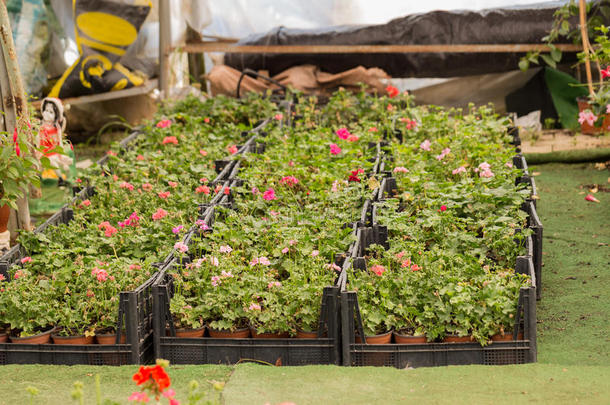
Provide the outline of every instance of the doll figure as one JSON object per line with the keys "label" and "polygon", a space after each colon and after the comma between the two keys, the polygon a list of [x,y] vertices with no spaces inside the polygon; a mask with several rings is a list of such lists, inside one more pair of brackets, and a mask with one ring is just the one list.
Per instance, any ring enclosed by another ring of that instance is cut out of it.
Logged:
{"label": "doll figure", "polygon": [[[57,146],[64,147],[63,133],[66,126],[62,102],[56,98],[47,97],[43,100],[41,105],[42,121],[39,132],[39,143],[41,148],[43,148],[43,155],[49,158],[52,166],[61,169],[62,172],[67,173],[73,161],[71,157],[53,151]],[[43,174],[43,178],[50,178],[65,179],[65,175],[52,170],[50,171],[46,170]]]}

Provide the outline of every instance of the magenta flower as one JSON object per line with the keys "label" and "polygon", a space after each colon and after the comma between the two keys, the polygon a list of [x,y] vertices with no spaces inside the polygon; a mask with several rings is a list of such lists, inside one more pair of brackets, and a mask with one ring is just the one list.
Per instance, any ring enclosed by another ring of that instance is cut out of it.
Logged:
{"label": "magenta flower", "polygon": [[337,155],[341,153],[341,149],[338,145],[333,143],[329,145],[331,155]]}
{"label": "magenta flower", "polygon": [[341,128],[336,131],[336,135],[341,139],[343,140],[347,140],[351,134],[346,128]]}
{"label": "magenta flower", "polygon": [[425,151],[430,151],[431,143],[428,139],[425,139],[420,145],[420,149],[424,150]]}
{"label": "magenta flower", "polygon": [[273,188],[268,188],[263,194],[263,199],[269,201],[277,199],[275,192]]}
{"label": "magenta flower", "polygon": [[445,205],[441,205],[440,210],[442,212],[446,211],[447,210],[447,206]]}
{"label": "magenta flower", "polygon": [[172,227],[172,232],[175,234],[177,234],[181,232],[184,228],[184,226],[183,225],[179,225],[177,226],[173,228]]}
{"label": "magenta flower", "polygon": [[282,178],[279,183],[283,185],[292,186],[298,184],[299,182],[297,178],[293,176],[286,176]]}
{"label": "magenta flower", "polygon": [[251,191],[253,195],[255,195],[259,193],[259,189],[256,187],[252,187]]}

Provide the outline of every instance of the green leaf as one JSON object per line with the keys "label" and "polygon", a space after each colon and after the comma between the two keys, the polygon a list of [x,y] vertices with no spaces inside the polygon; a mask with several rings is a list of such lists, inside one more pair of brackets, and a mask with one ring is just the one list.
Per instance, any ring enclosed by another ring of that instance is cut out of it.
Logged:
{"label": "green leaf", "polygon": [[551,58],[556,62],[558,62],[561,60],[562,56],[562,52],[558,49],[555,47],[553,47],[550,53]]}
{"label": "green leaf", "polygon": [[541,54],[540,56],[544,61],[546,63],[553,68],[556,68],[556,63],[549,55],[545,54]]}

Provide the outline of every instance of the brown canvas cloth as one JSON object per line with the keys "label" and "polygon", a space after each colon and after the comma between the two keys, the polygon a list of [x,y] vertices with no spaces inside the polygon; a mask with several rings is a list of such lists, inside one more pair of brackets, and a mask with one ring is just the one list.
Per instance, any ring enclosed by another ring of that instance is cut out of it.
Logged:
{"label": "brown canvas cloth", "polygon": [[[360,90],[360,83],[365,84],[366,91],[373,93],[384,93],[386,85],[381,80],[390,78],[381,68],[365,68],[361,66],[335,74],[323,72],[313,65],[302,65],[290,68],[272,77],[281,84],[308,93],[330,95],[337,87],[342,87],[356,91]],[[211,86],[212,95],[222,94],[232,96],[236,96],[237,85],[241,72],[225,65],[215,65],[207,76]],[[239,93],[254,92],[262,93],[268,89],[275,89],[279,87],[262,79],[243,76]]]}

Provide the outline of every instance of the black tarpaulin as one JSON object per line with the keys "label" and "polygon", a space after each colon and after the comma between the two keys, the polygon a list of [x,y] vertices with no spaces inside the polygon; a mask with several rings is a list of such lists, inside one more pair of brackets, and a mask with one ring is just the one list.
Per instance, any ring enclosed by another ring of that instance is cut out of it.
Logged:
{"label": "black tarpaulin", "polygon": [[[253,34],[239,41],[238,45],[395,45],[458,44],[522,44],[539,43],[551,28],[554,12],[562,2],[554,2],[523,7],[492,9],[477,11],[436,11],[405,16],[381,25],[353,26],[338,26],[313,30],[293,29],[278,27],[264,34]],[[394,77],[450,77],[510,71],[517,68],[519,59],[524,54],[506,53],[432,53],[374,54],[232,54],[226,53],[225,64],[237,69],[268,70],[272,76],[295,65],[312,64],[327,72],[336,73],[361,65],[365,67],[379,67]],[[575,61],[575,54],[564,55],[563,62]]]}

